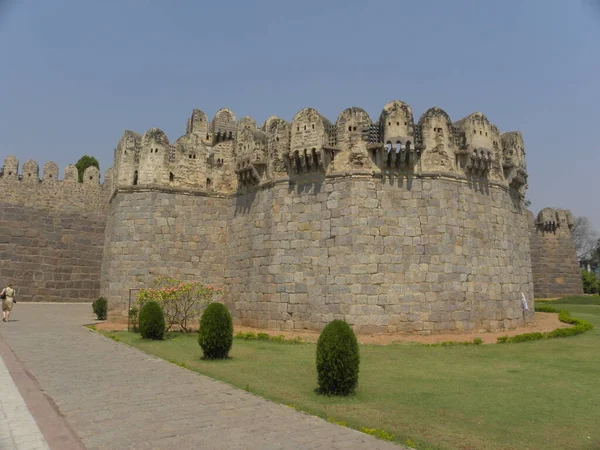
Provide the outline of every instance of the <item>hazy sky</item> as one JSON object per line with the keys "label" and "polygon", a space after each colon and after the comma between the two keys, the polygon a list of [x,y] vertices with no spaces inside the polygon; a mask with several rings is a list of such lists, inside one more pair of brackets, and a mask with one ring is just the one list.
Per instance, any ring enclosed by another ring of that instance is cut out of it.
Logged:
{"label": "hazy sky", "polygon": [[99,159],[102,171],[112,165],[113,149],[125,128],[141,133],[154,126],[164,130],[172,142],[185,132],[185,123],[193,108],[203,109],[211,118],[220,107],[230,107],[238,117],[251,114],[260,125],[271,114],[290,120],[302,107],[313,106],[333,122],[345,107],[360,106],[376,119],[385,103],[396,98],[411,104],[416,118],[434,104],[448,111],[453,121],[479,110],[503,131],[519,129],[524,133],[529,175],[529,194],[534,212],[546,206],[569,208],[577,215],[588,216],[600,231],[600,145],[596,132],[600,131],[600,7],[593,8],[593,0],[472,0],[368,1],[338,0],[201,2],[189,0],[37,0],[0,1],[0,159],[14,153],[21,162],[55,160],[61,169],[88,153]]}

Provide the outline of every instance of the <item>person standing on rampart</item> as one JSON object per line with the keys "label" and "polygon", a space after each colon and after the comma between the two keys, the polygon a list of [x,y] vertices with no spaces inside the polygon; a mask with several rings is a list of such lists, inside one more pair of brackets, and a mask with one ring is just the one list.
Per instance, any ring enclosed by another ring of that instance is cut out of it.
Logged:
{"label": "person standing on rampart", "polygon": [[12,284],[9,283],[7,287],[4,288],[0,294],[0,298],[2,298],[2,303],[3,321],[8,323],[10,314],[14,303],[15,291],[13,288]]}

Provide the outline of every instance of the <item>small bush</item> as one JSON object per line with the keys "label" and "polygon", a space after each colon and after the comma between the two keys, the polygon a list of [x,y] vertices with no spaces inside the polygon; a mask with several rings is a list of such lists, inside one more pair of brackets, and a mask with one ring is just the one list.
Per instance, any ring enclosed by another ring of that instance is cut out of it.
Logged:
{"label": "small bush", "polygon": [[482,338],[476,337],[478,338],[474,338],[473,343],[475,345],[482,345],[483,343],[483,342]]}
{"label": "small bush", "polygon": [[582,270],[582,277],[584,292],[588,294],[596,294],[600,292],[600,282],[596,276],[593,272],[589,272],[586,270]]}
{"label": "small bush", "polygon": [[240,331],[235,336],[235,338],[239,339],[248,340],[256,340],[257,338],[256,334],[252,332],[250,332],[244,333]]}
{"label": "small bush", "polygon": [[260,332],[262,333],[258,333],[256,337],[258,341],[259,340],[268,340],[270,339],[270,335],[266,333],[264,333]]}
{"label": "small bush", "polygon": [[233,342],[233,329],[232,318],[226,306],[221,303],[216,302],[208,305],[201,317],[200,322],[199,338],[198,341],[203,351],[204,359],[223,359],[227,358]]}
{"label": "small bush", "polygon": [[138,318],[139,312],[138,307],[134,306],[130,308],[128,313],[130,321],[131,326],[133,331],[136,332],[138,331]]}
{"label": "small bush", "polygon": [[329,395],[347,395],[353,392],[358,382],[360,356],[358,344],[355,334],[347,323],[341,320],[333,320],[322,331],[317,344],[316,361],[319,388],[320,392]]}
{"label": "small bush", "polygon": [[150,301],[143,306],[139,314],[139,330],[142,337],[146,339],[161,340],[164,338],[165,330],[165,321],[163,312],[158,302]]}
{"label": "small bush", "polygon": [[94,314],[96,315],[98,320],[106,320],[107,316],[107,301],[104,297],[100,297],[92,303],[92,306]]}
{"label": "small bush", "polygon": [[539,340],[544,338],[544,334],[540,332],[534,332],[532,333],[526,333],[513,336],[509,339],[509,341],[515,343],[535,340]]}

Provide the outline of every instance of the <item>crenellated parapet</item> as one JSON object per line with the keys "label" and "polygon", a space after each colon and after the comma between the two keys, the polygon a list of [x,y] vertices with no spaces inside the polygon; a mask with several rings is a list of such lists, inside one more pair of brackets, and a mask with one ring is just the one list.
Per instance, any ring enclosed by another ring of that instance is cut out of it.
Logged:
{"label": "crenellated parapet", "polygon": [[565,233],[570,233],[574,225],[574,218],[571,211],[562,209],[548,208],[543,208],[538,214],[536,224],[537,229],[544,232],[555,232],[558,230]]}
{"label": "crenellated parapet", "polygon": [[500,133],[484,114],[476,112],[454,123],[443,109],[433,107],[424,112],[417,122],[409,105],[398,99],[385,105],[377,120],[373,121],[366,111],[358,107],[346,108],[333,123],[313,108],[302,108],[290,122],[275,116],[269,117],[260,128],[252,117],[245,116],[238,120],[233,112],[227,108],[219,109],[210,122],[203,111],[194,108],[186,126],[186,133],[172,144],[161,130],[154,128],[141,135],[127,130],[115,149],[115,188],[135,185],[186,188],[233,194],[240,188],[247,188],[276,180],[287,179],[292,182],[306,177],[316,177],[339,173],[369,172],[378,177],[382,175],[446,176],[495,183],[523,196],[528,183],[523,140],[520,132]]}
{"label": "crenellated parapet", "polygon": [[77,168],[71,164],[67,165],[60,175],[58,165],[52,161],[46,162],[43,166],[40,174],[40,166],[35,160],[27,160],[21,167],[18,160],[13,156],[7,156],[3,164],[0,168],[0,189],[2,193],[2,203],[6,205],[18,205],[37,211],[51,211],[60,215],[62,211],[75,212],[87,215],[96,216],[104,214],[109,203],[110,196],[114,189],[111,169],[106,170],[102,184],[100,180],[100,174],[97,168],[92,166],[87,168],[84,172],[82,182],[79,182]]}
{"label": "crenellated parapet", "polygon": [[[0,183],[18,183],[31,186],[51,184],[59,182],[66,183],[78,182],[78,172],[76,166],[72,164],[67,165],[64,170],[62,179],[59,178],[59,169],[57,164],[53,161],[46,162],[43,167],[42,175],[40,174],[39,165],[35,160],[27,160],[23,165],[21,171],[19,171],[19,162],[15,156],[10,155],[5,158],[4,163],[0,171]],[[100,174],[98,169],[93,166],[89,166],[84,172],[82,184],[86,185],[97,186],[101,188],[106,187],[112,183],[112,168],[106,170],[104,183],[100,183]]]}

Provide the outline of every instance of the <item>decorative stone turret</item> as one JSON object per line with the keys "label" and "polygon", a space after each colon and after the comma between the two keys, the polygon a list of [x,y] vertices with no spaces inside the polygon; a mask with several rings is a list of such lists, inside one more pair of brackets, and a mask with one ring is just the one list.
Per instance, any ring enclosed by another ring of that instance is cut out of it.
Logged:
{"label": "decorative stone turret", "polygon": [[372,143],[368,146],[374,163],[381,171],[406,171],[413,172],[421,157],[422,146],[420,126],[414,124],[412,109],[404,102],[396,100],[385,105],[379,119],[379,133],[372,133],[369,128],[369,135],[377,134],[380,142]]}
{"label": "decorative stone turret", "polygon": [[335,128],[328,119],[324,117],[314,109],[310,108],[305,108],[296,114],[292,122],[291,147],[287,156],[289,175],[297,175],[309,172],[320,171],[324,172],[328,169],[329,164],[335,157],[335,153],[340,151],[337,147],[337,138]]}
{"label": "decorative stone turret", "polygon": [[222,108],[215,115],[212,122],[212,143],[215,145],[221,142],[234,140],[236,138],[237,130],[235,114],[226,108]]}
{"label": "decorative stone turret", "polygon": [[421,161],[422,166],[422,170],[427,171],[456,172],[456,145],[454,137],[454,131],[452,123],[447,113],[438,107],[429,108],[419,119],[419,124],[422,132],[423,154]]}
{"label": "decorative stone turret", "polygon": [[360,108],[356,107],[352,107],[343,111],[338,117],[336,122],[337,136],[337,145],[341,148],[343,153],[340,157],[344,157],[347,161],[351,169],[370,168],[373,167],[369,160],[369,151],[367,147],[369,145],[368,136],[365,140],[365,130],[372,126],[372,122],[367,112]]}
{"label": "decorative stone turret", "polygon": [[291,124],[282,119],[275,116],[270,116],[265,122],[261,128],[262,131],[266,133],[267,139],[267,160],[269,177],[275,179],[287,176],[287,172],[286,161],[289,156],[289,151],[291,143]]}
{"label": "decorative stone turret", "polygon": [[522,192],[526,188],[528,176],[526,169],[526,164],[524,147],[522,134],[518,131],[506,132],[501,135],[501,140],[503,159],[503,168],[505,179],[510,187]]}
{"label": "decorative stone turret", "polygon": [[486,116],[479,112],[476,112],[454,123],[455,133],[462,135],[459,141],[458,149],[456,153],[459,157],[460,167],[468,174],[479,176],[487,176],[490,172],[495,163],[497,165],[499,156],[495,149],[498,148],[498,143],[493,140],[497,130],[488,120]]}
{"label": "decorative stone turret", "polygon": [[239,131],[237,143],[236,158],[236,167],[235,171],[241,184],[246,185],[258,184],[266,175],[268,159],[267,136],[263,131],[258,130],[254,127],[248,126]]}

